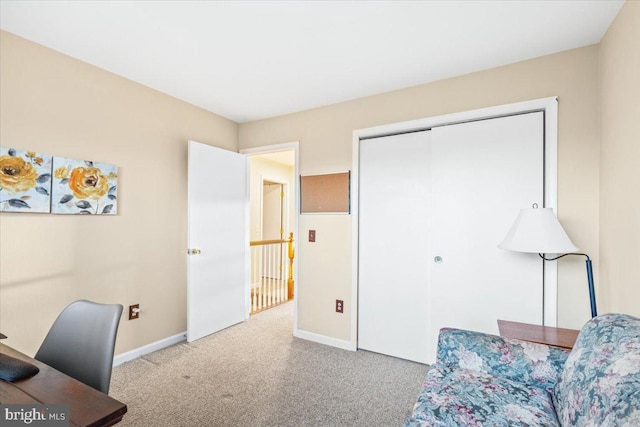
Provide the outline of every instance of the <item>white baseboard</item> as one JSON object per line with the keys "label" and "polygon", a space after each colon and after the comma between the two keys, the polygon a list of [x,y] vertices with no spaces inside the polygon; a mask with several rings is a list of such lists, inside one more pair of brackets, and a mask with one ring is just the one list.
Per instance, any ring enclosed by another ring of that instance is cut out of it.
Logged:
{"label": "white baseboard", "polygon": [[[113,364],[114,367],[135,359],[158,350],[162,349],[181,342],[186,341],[186,331],[160,340],[127,352],[115,356]],[[351,351],[356,351],[355,346],[349,341],[339,339],[318,334],[302,330],[294,330],[293,336],[303,339]]]}
{"label": "white baseboard", "polygon": [[292,333],[295,337],[331,346],[351,351],[355,351],[357,350],[356,346],[349,341],[326,336],[302,330],[297,329]]}
{"label": "white baseboard", "polygon": [[186,331],[160,340],[127,352],[115,356],[113,363],[114,367],[131,360],[133,360],[142,356],[186,340]]}

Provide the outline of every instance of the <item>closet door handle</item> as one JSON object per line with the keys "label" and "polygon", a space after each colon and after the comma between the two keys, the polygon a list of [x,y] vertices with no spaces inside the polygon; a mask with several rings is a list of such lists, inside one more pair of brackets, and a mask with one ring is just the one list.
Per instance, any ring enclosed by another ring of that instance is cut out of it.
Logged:
{"label": "closet door handle", "polygon": [[434,262],[438,264],[442,263],[443,262],[443,258],[439,255],[434,257]]}

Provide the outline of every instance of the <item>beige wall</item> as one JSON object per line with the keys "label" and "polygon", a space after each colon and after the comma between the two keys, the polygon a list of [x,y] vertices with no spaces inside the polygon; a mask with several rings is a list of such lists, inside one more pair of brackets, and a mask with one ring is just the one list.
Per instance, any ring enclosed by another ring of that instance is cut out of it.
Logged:
{"label": "beige wall", "polygon": [[612,311],[623,312],[640,316],[640,181],[640,2],[628,2],[623,6],[600,45],[600,69],[601,121],[602,134],[600,168],[601,181],[600,226],[600,276],[603,301]]}
{"label": "beige wall", "polygon": [[[57,155],[113,163],[119,166],[119,214],[112,218],[0,213],[0,330],[10,336],[8,343],[33,355],[53,319],[66,304],[78,298],[142,305],[142,319],[122,322],[116,352],[120,353],[186,330],[186,140],[191,139],[232,150],[300,140],[300,173],[306,175],[351,170],[352,133],[355,129],[552,96],[559,96],[559,217],[575,243],[594,258],[600,312],[617,311],[639,314],[640,296],[636,266],[640,257],[640,195],[638,130],[640,3],[627,1],[600,45],[590,46],[441,81],[239,126],[232,122],[132,82],[4,32],[0,33],[0,144]],[[300,217],[300,232],[317,229],[317,243],[297,242],[300,271],[298,283],[299,329],[347,341],[350,337],[351,243],[352,217],[345,215],[308,215]],[[559,325],[579,328],[589,316],[583,261],[577,259],[561,261],[559,279]],[[334,313],[334,299],[345,299],[345,314]]]}
{"label": "beige wall", "polygon": [[[598,170],[599,164],[598,45],[578,49],[432,83],[280,117],[240,125],[240,148],[248,148],[294,140],[300,141],[300,173],[304,175],[344,171],[352,168],[352,132],[357,129],[557,95],[559,99],[558,181],[559,217],[574,242],[594,259],[597,279],[598,255]],[[299,329],[347,341],[350,337],[351,283],[351,216],[304,216],[300,217],[300,233],[304,236],[308,229],[317,229],[317,243],[299,241],[298,250],[300,267],[298,285]],[[580,327],[589,317],[589,311],[584,260],[577,258],[561,260],[559,271],[559,324],[566,327]],[[345,314],[336,314],[334,308],[335,299],[345,299]]]}
{"label": "beige wall", "polygon": [[186,207],[187,141],[191,139],[237,151],[237,124],[168,96],[2,31],[0,35],[0,142],[2,146],[26,149],[67,157],[113,163],[119,167],[118,216],[73,216],[19,213],[0,213],[0,330],[9,336],[7,343],[31,355],[35,352],[55,317],[66,304],[81,298],[127,305],[141,303],[141,319],[134,321],[122,320],[115,353],[121,353],[186,330]]}

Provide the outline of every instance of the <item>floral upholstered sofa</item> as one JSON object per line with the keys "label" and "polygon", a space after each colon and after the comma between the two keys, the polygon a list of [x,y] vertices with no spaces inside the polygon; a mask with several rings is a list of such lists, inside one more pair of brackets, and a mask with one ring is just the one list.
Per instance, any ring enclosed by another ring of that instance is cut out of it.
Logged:
{"label": "floral upholstered sofa", "polygon": [[574,348],[570,351],[558,348],[474,332],[447,328],[441,330],[438,343],[437,362],[429,368],[423,387],[411,414],[405,420],[404,427],[425,426],[441,427],[462,426],[582,426],[605,427],[640,426],[640,319],[620,314],[605,314],[590,320],[581,330]]}

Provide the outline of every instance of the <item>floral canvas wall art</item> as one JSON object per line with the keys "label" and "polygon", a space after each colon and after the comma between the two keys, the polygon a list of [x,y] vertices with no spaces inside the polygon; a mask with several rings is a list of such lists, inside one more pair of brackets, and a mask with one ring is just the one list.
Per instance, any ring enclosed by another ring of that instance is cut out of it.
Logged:
{"label": "floral canvas wall art", "polygon": [[104,163],[95,163],[91,161],[83,161],[58,157],[54,157],[53,162],[52,196],[51,203],[52,213],[69,214],[106,214],[115,215],[117,211],[117,166]]}
{"label": "floral canvas wall art", "polygon": [[0,212],[31,212],[46,213],[50,212],[52,156],[29,151],[0,147]]}

